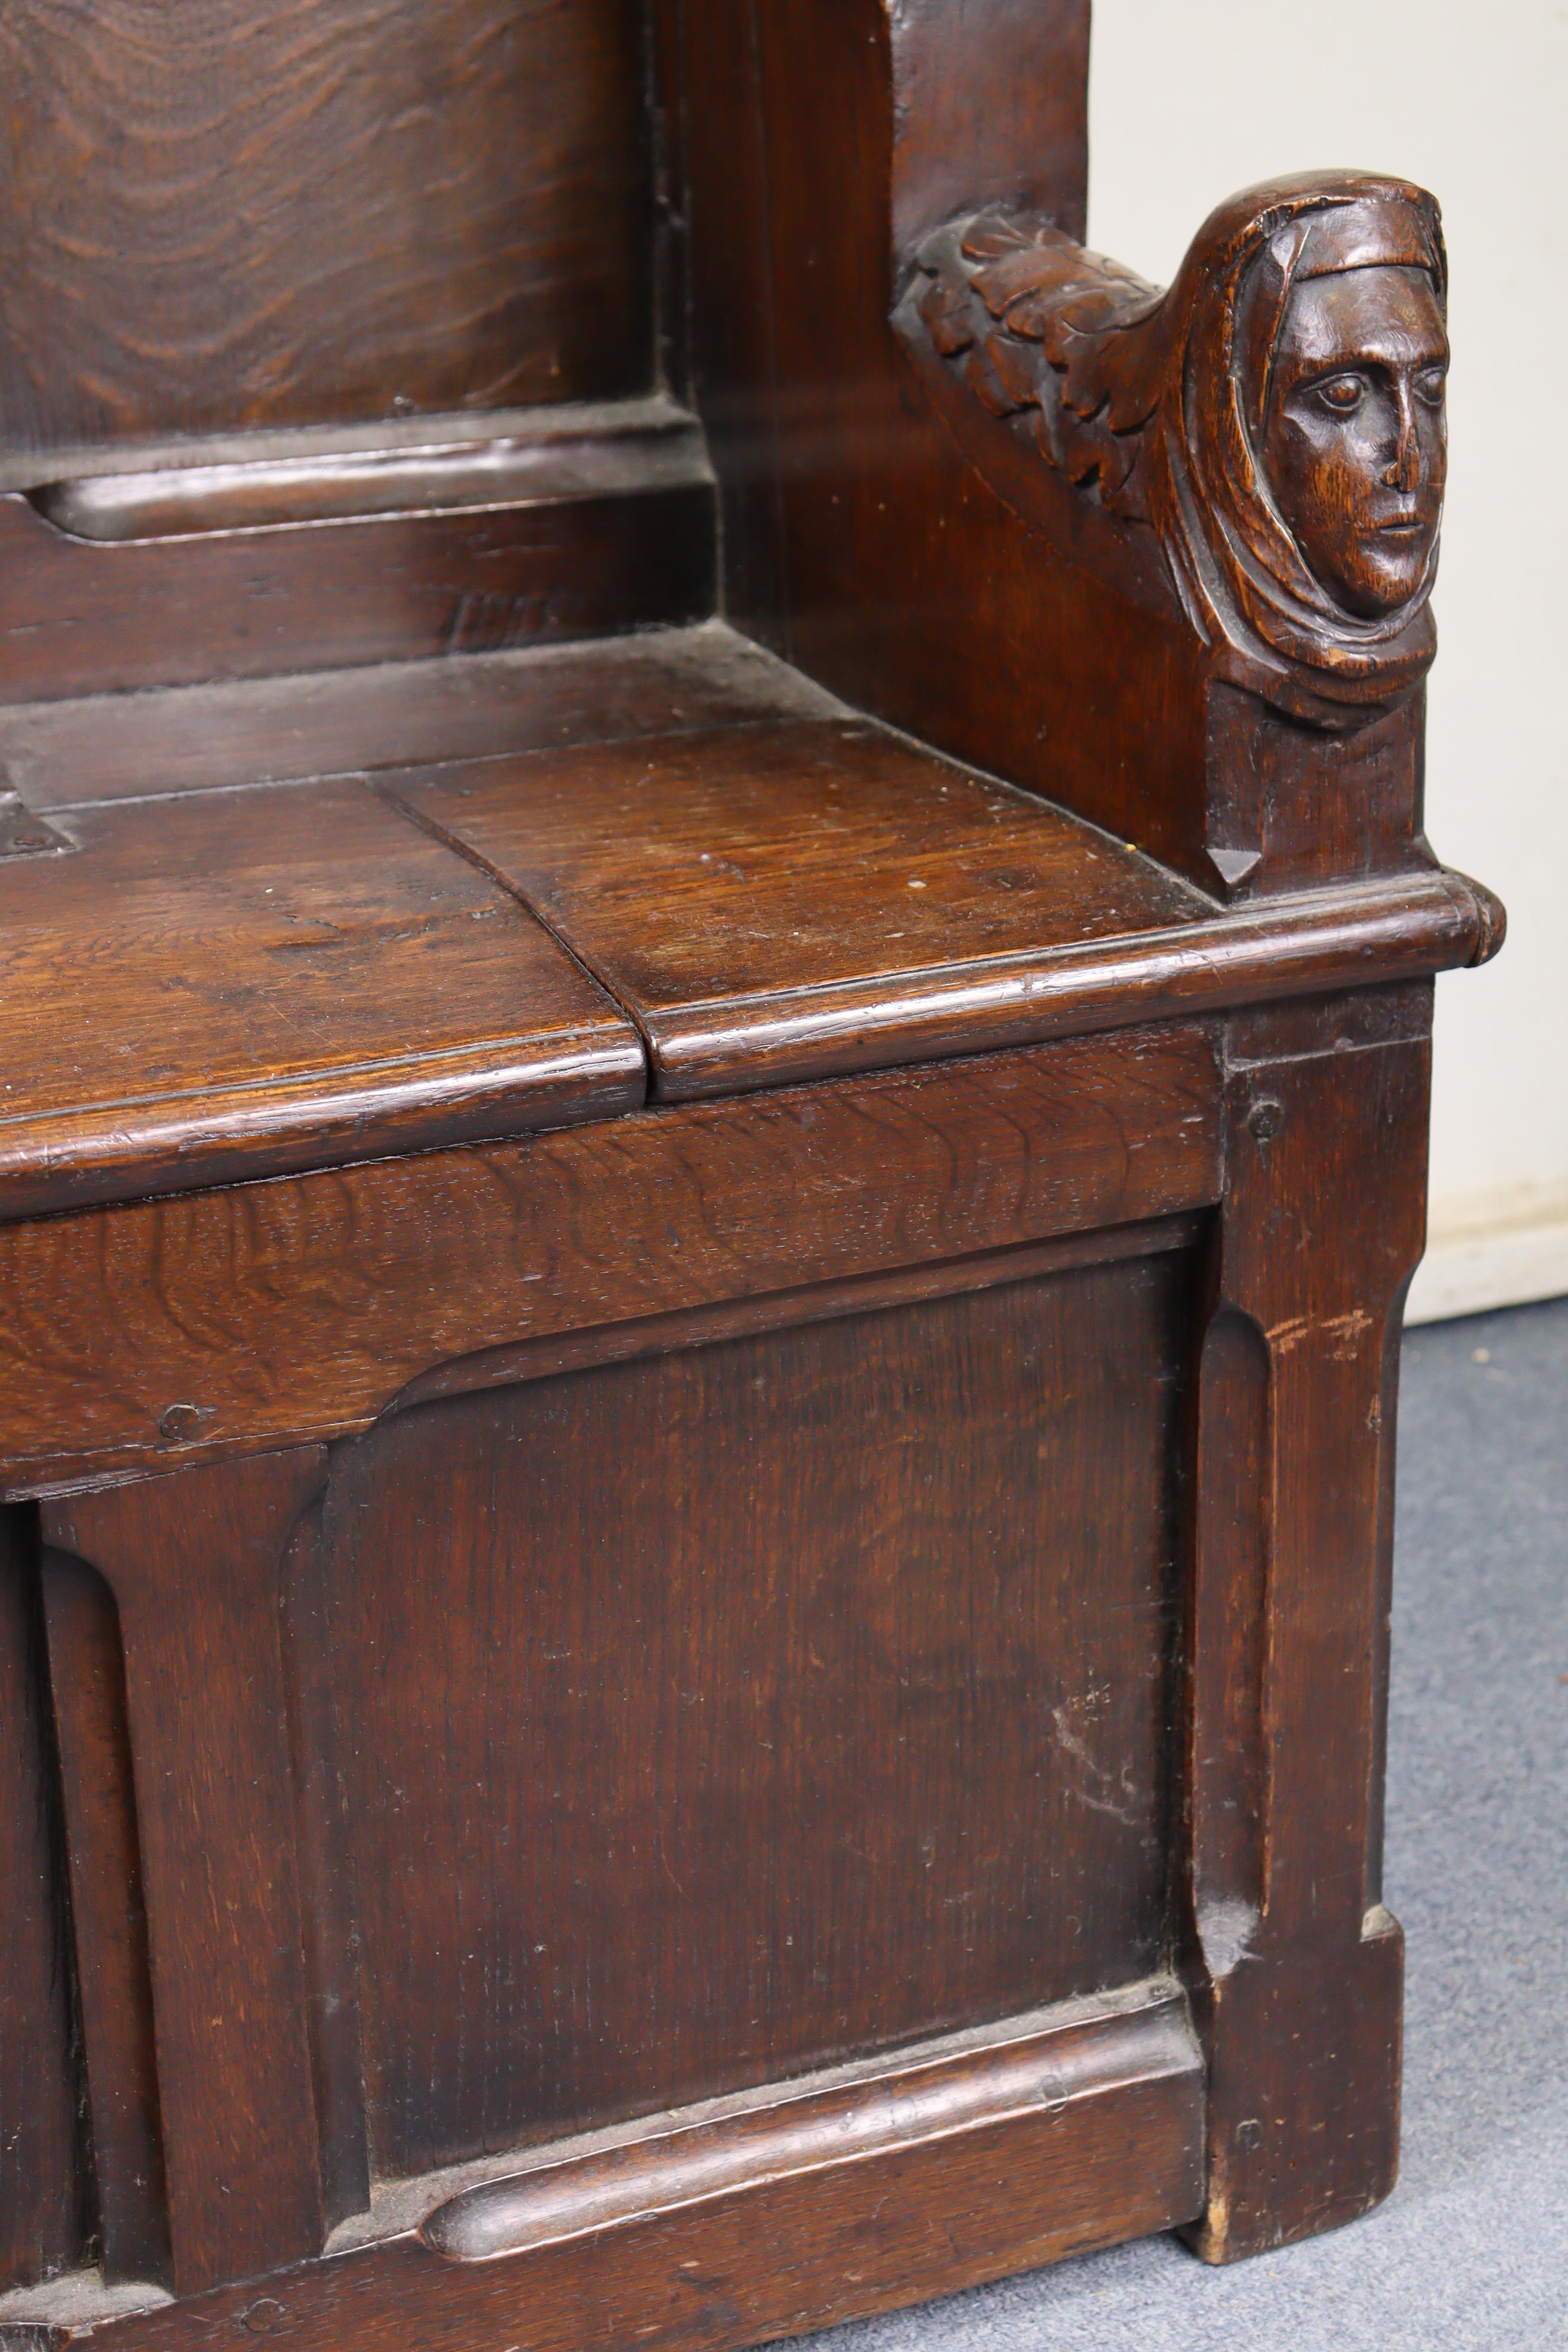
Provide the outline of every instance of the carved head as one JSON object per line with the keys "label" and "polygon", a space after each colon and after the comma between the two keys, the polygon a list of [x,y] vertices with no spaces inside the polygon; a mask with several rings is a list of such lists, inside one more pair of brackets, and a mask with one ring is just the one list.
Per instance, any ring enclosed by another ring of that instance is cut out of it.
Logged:
{"label": "carved head", "polygon": [[1240,669],[1280,665],[1270,698],[1336,724],[1398,696],[1429,663],[1436,640],[1426,606],[1436,566],[1446,470],[1446,268],[1437,209],[1432,197],[1405,184],[1342,174],[1253,191],[1221,208],[1197,239],[1167,304],[1185,318],[1178,422],[1166,405],[1172,496],[1161,530],[1208,624],[1223,633]]}
{"label": "carved head", "polygon": [[1284,223],[1237,274],[1232,367],[1247,438],[1260,465],[1262,485],[1310,573],[1346,614],[1371,622],[1407,606],[1428,585],[1440,520],[1446,466],[1444,386],[1448,354],[1443,311],[1442,261],[1435,215],[1404,189],[1307,205]]}
{"label": "carved head", "polygon": [[1435,287],[1428,272],[1407,267],[1383,266],[1300,279],[1290,293],[1269,375],[1263,434],[1264,464],[1277,507],[1315,575],[1350,613],[1371,619],[1407,604],[1422,585],[1436,541],[1446,474],[1445,381],[1448,346]]}
{"label": "carved head", "polygon": [[933,234],[919,257],[925,281],[913,318],[984,407],[1033,439],[1048,462],[1114,515],[1153,523],[1171,578],[1215,670],[1294,715],[1327,728],[1347,729],[1402,698],[1429,666],[1436,641],[1427,603],[1436,566],[1445,473],[1446,267],[1437,205],[1428,194],[1401,181],[1343,172],[1282,181],[1233,196],[1205,223],[1167,293],[1078,245],[1047,221],[983,214]]}

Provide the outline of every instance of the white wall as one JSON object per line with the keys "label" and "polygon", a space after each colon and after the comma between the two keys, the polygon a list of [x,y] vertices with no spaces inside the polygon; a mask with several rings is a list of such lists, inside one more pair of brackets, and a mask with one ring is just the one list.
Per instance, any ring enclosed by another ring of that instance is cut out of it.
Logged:
{"label": "white wall", "polygon": [[1438,982],[1430,1249],[1412,1297],[1412,1315],[1428,1317],[1568,1290],[1568,793],[1564,793],[1564,571],[1568,562],[1568,457],[1562,419],[1568,398],[1568,4],[1551,0],[1095,0],[1090,111],[1089,241],[1164,283],[1212,204],[1236,189],[1287,171],[1341,164],[1393,170],[1432,188],[1443,205],[1451,263],[1450,475],[1436,609],[1441,647],[1429,688],[1427,828],[1440,856],[1497,888],[1510,908],[1510,940],[1497,963]]}

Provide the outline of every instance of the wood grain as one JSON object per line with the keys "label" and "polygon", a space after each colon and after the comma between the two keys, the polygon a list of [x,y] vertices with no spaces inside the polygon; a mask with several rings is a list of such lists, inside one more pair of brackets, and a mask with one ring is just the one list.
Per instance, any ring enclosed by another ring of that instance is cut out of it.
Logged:
{"label": "wood grain", "polygon": [[[1263,455],[1310,574],[1226,567],[1195,442],[1237,354],[1161,336],[1204,308],[1310,384],[1295,308],[1268,327],[1211,237],[1114,403],[1086,396],[1083,223],[1088,0],[282,0],[270,10],[41,0],[0,22],[0,2283],[102,2260],[20,2306],[45,2352],[98,2315],[112,2352],[192,2352],[276,2333],[326,2352],[738,2348],[1173,2225],[1222,2262],[1349,2220],[1387,2191],[1397,2149],[1401,1937],[1383,1903],[1380,1833],[1398,1309],[1420,1237],[1431,975],[1496,950],[1497,902],[1434,863],[1420,827],[1425,570],[1439,495],[1436,385],[1399,462],[1421,502],[1410,615],[1369,658],[1318,593],[1369,556],[1330,463]],[[1029,215],[985,252],[926,234],[980,205]],[[1427,312],[1443,277],[1430,199],[1392,192],[1425,223]],[[1431,337],[1371,388],[1417,394]],[[995,309],[1024,240],[1031,309]],[[1341,686],[1368,724],[1324,735]]]}
{"label": "wood grain", "polygon": [[371,2199],[370,2150],[366,2127],[355,1916],[355,1875],[345,1813],[345,1741],[341,1691],[331,1639],[329,1568],[322,1541],[321,1509],[319,1499],[301,1516],[286,1549],[279,1577],[280,1629],[295,1813],[295,1837],[309,2038],[321,2163],[323,2221],[331,2225],[365,2210]]}
{"label": "wood grain", "polygon": [[36,1535],[20,1511],[0,1510],[0,1925],[5,1964],[0,1967],[0,2291],[28,2286],[87,2259],[92,2221],[89,2174],[79,2139],[79,2053],[75,2045],[70,1937],[61,1826],[47,1716],[43,1642],[36,1583]]}
{"label": "wood grain", "polygon": [[0,339],[6,352],[2,405],[7,439],[31,447],[531,400],[599,397],[647,388],[651,370],[650,229],[639,20],[626,0],[291,0],[261,15],[237,0],[169,16],[120,0],[84,12],[68,0],[38,0],[0,28],[0,82],[8,93],[7,235],[0,262]]}
{"label": "wood grain", "polygon": [[889,15],[895,132],[891,162],[893,245],[900,260],[906,261],[927,233],[960,212],[999,200],[1023,204],[1047,214],[1071,235],[1082,236],[1087,197],[1087,101],[1089,43],[1089,0],[991,0],[956,20],[949,0],[908,0]]}
{"label": "wood grain", "polygon": [[1079,2006],[1079,2020],[1066,2023],[1074,2004],[1062,2004],[885,2061],[797,2078],[784,2087],[661,2116],[589,2151],[537,2158],[525,2169],[465,2189],[430,2212],[419,2230],[422,2240],[450,2262],[507,2258],[683,2206],[830,2167],[877,2160],[936,2137],[963,2135],[1018,2112],[1045,2107],[1059,2129],[1073,2098],[1106,2095],[1118,2067],[1126,2081],[1196,2068],[1197,2052],[1182,1997],[1154,1980]]}
{"label": "wood grain", "polygon": [[[671,0],[684,36],[694,379],[721,485],[727,614],[848,701],[956,757],[1067,805],[1215,892],[1279,890],[1421,863],[1419,713],[1397,709],[1430,654],[1430,632],[1389,663],[1384,719],[1342,745],[1324,746],[1315,727],[1264,724],[1260,697],[1306,674],[1282,592],[1268,648],[1244,657],[1216,617],[1187,618],[1205,557],[1182,572],[1147,517],[1112,515],[1101,467],[1129,459],[1134,425],[1180,409],[1177,374],[1126,364],[1128,416],[1076,470],[1085,492],[994,413],[1018,404],[967,348],[949,363],[920,324],[911,247],[922,229],[994,204],[1080,235],[1087,6],[1025,7],[1011,0],[883,8],[879,0],[759,0],[745,13],[717,0]],[[1356,702],[1363,643],[1354,625],[1331,642],[1300,707]],[[1184,383],[1219,383],[1225,369],[1205,344]],[[1218,260],[1207,247],[1183,278],[1187,290],[1217,280]],[[1108,415],[1106,387],[1080,385],[1085,417]],[[1259,193],[1259,239],[1276,215]]]}
{"label": "wood grain", "polygon": [[[900,115],[897,74],[910,71],[932,129],[950,128],[947,91],[970,123],[954,152],[974,155],[997,196],[978,126],[994,119],[1018,183],[1063,161],[1054,206],[1082,205],[1080,133],[1052,144],[1081,102],[1082,9],[1023,10],[1008,0],[899,11],[896,45],[879,0],[761,0],[749,16],[718,0],[684,0],[694,355],[699,402],[721,487],[727,614],[851,702],[950,753],[1075,809],[1204,882],[1214,877],[1203,858],[1205,724],[1199,674],[1178,608],[1156,582],[1117,583],[1076,558],[1068,529],[1053,535],[979,474],[939,416],[889,321],[901,287],[895,260],[895,154],[942,173],[942,141]],[[1021,46],[1058,26],[1073,61],[1061,81],[1016,76]],[[1033,105],[1040,109],[1031,160],[1021,156]]]}
{"label": "wood grain", "polygon": [[1214,911],[1195,891],[1069,816],[943,761],[882,730],[847,720],[782,723],[736,738],[726,730],[688,732],[626,751],[608,746],[490,761],[411,784],[389,776],[385,787],[509,877],[587,963],[613,976],[658,1034],[665,1017],[688,1006],[810,992],[854,978],[883,981],[889,994],[908,971],[1179,928]]}
{"label": "wood grain", "polygon": [[324,1454],[296,1449],[174,1479],[142,1480],[46,1508],[47,1540],[97,1567],[112,1586],[120,1614],[149,1940],[174,2284],[184,2294],[318,2252],[325,2231],[308,2039],[286,1706],[279,1634],[279,1570],[287,1535],[325,1475]]}
{"label": "wood grain", "polygon": [[1439,869],[1394,875],[1379,887],[1303,897],[1281,915],[1242,907],[1226,913],[1148,860],[1062,813],[934,759],[882,730],[847,721],[787,723],[745,734],[689,732],[626,752],[619,745],[477,763],[412,780],[386,776],[383,788],[520,891],[635,1017],[648,1044],[654,1097],[673,1100],[1034,1041],[1046,1036],[1409,973],[1479,957],[1491,944],[1485,893]]}
{"label": "wood grain", "polygon": [[1201,1238],[1206,1221],[1203,1212],[1163,1216],[878,1274],[844,1278],[609,1325],[530,1339],[447,1361],[416,1379],[401,1391],[390,1410],[397,1413],[431,1401],[614,1362],[621,1362],[761,1332],[800,1328],[940,1297],[952,1297],[1082,1266],[1112,1265],[1127,1259],[1189,1248]]}
{"label": "wood grain", "polygon": [[714,611],[713,496],[704,482],[534,500],[492,508],[387,514],[154,541],[98,541],[67,537],[18,492],[0,496],[0,705],[507,649],[704,620]]}
{"label": "wood grain", "polygon": [[0,1213],[23,1214],[91,1199],[166,1189],[616,1111],[643,1097],[643,1053],[632,1025],[511,898],[351,781],[299,790],[179,798],[77,812],[70,825],[76,854],[0,867],[0,1049],[7,1072],[0,1119]]}
{"label": "wood grain", "polygon": [[189,537],[385,514],[548,503],[556,507],[602,496],[647,497],[711,484],[700,432],[693,418],[664,399],[651,398],[614,403],[564,404],[538,412],[505,411],[487,435],[475,432],[470,416],[431,418],[416,439],[406,428],[364,427],[350,439],[325,432],[205,437],[153,454],[139,447],[135,467],[112,468],[100,452],[79,462],[79,469],[41,483],[23,483],[37,511],[69,537],[107,542]]}
{"label": "wood grain", "polygon": [[112,1595],[98,1572],[67,1553],[48,1552],[43,1564],[49,1671],[59,1750],[102,2271],[107,2283],[135,2280],[171,2284],[169,2228],[145,1911],[120,1628]]}
{"label": "wood grain", "polygon": [[[103,2332],[111,2352],[189,2352],[235,2333],[287,2332],[308,2352],[363,2352],[405,2332],[437,2352],[571,2352],[637,2339],[668,2352],[725,2351],[878,2312],[1168,2225],[1191,2205],[1201,2144],[1201,2092],[1185,2029],[1155,2004],[1129,2001],[1126,2013],[1096,2029],[1064,2025],[1061,2105],[1044,2100],[870,2159],[842,2162],[540,2249],[516,2262],[447,2263],[412,2236],[184,2306],[143,2315]],[[1015,2021],[995,2036],[1001,2053],[1018,2030]]]}
{"label": "wood grain", "polygon": [[1176,1026],[849,1082],[827,1093],[786,1090],[728,1104],[680,1107],[534,1138],[0,1228],[0,1277],[14,1306],[0,1339],[0,1422],[10,1483],[26,1486],[112,1466],[162,1468],[216,1446],[258,1445],[365,1426],[408,1381],[444,1360],[520,1340],[972,1254],[1203,1206],[1218,1196],[1214,1047],[1202,1027]]}
{"label": "wood grain", "polygon": [[1227,1085],[1227,1187],[1214,1268],[1215,1310],[1198,1391],[1200,1426],[1223,1452],[1222,1475],[1195,1489],[1196,1579],[1191,1765],[1200,2011],[1212,2071],[1208,2209],[1194,2242],[1205,2258],[1221,2263],[1342,2223],[1373,2206],[1393,2186],[1398,2154],[1402,1936],[1384,1905],[1377,1862],[1400,1307],[1421,1248],[1429,1046],[1415,1039],[1343,1051],[1328,1020],[1311,1040],[1299,1018],[1275,1025],[1255,1013],[1243,1030],[1245,1059]]}
{"label": "wood grain", "polygon": [[598,642],[393,663],[125,697],[102,694],[0,707],[0,760],[33,810],[472,759],[594,741],[635,743],[644,736],[703,728],[751,726],[837,714],[832,698],[720,622]]}
{"label": "wood grain", "polygon": [[355,1853],[368,2110],[382,2169],[402,2177],[622,2116],[710,2097],[1152,1972],[1164,1945],[1171,1518],[1183,1256],[1163,1253],[453,1398],[399,1415],[340,1457],[325,1502],[331,1633]]}

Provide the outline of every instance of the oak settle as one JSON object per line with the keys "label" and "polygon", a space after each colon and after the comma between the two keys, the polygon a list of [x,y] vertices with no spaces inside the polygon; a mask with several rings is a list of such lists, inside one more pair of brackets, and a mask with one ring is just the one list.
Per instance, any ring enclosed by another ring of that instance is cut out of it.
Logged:
{"label": "oak settle", "polygon": [[1402,1943],[1379,1881],[1398,1321],[1422,1240],[1432,977],[1500,945],[1502,910],[1427,846],[1419,800],[1447,360],[1441,221],[1424,190],[1357,173],[1273,184],[1218,205],[1168,294],[1083,246],[1088,0],[376,0],[173,13],[30,0],[0,28],[9,111],[0,329],[0,2352],[200,2352],[220,2336],[289,2336],[303,2352],[698,2352],[791,2336],[1163,2229],[1221,2263],[1351,2220],[1388,2191],[1397,2158]]}

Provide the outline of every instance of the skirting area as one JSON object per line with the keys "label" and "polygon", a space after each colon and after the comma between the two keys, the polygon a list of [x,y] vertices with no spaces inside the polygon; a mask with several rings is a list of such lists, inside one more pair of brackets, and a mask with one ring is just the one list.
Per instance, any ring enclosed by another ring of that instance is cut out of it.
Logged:
{"label": "skirting area", "polygon": [[1568,1194],[1529,1186],[1512,1200],[1482,1202],[1483,1214],[1441,1213],[1441,1204],[1434,1211],[1426,1255],[1411,1285],[1406,1311],[1406,1324],[1428,1323],[1568,1295]]}
{"label": "skirting area", "polygon": [[1568,1299],[1417,1329],[1405,1342],[1388,1835],[1388,1898],[1409,1938],[1404,2178],[1385,2207],[1352,2229],[1224,2272],[1205,2269],[1172,2241],[1156,2240],[816,2339],[835,2352],[1540,2352],[1568,2339],[1568,2050],[1560,2029],[1562,1967],[1568,1927]]}

